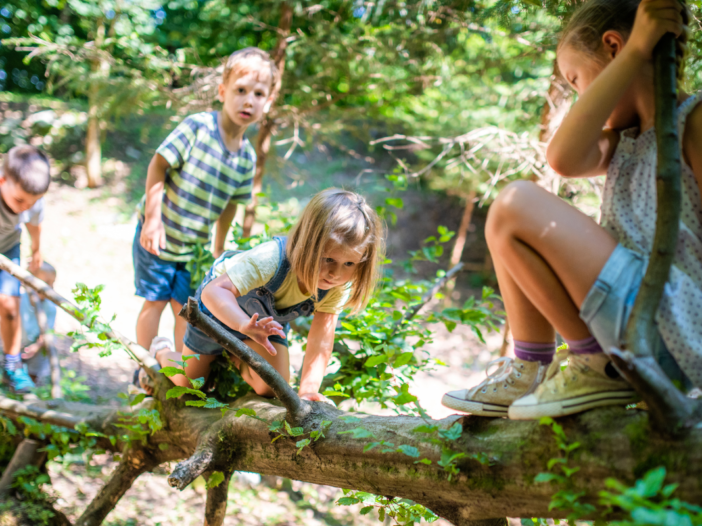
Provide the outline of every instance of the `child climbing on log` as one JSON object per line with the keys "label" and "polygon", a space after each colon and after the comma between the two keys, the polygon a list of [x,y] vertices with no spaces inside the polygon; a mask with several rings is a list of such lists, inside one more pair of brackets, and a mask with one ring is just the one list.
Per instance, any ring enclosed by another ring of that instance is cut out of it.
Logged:
{"label": "child climbing on log", "polygon": [[186,268],[198,243],[209,247],[212,225],[216,224],[214,254],[217,258],[224,250],[224,244],[239,203],[245,204],[251,197],[256,160],[255,150],[244,134],[250,125],[260,120],[272,102],[272,91],[279,78],[278,70],[268,54],[257,48],[245,48],[234,53],[225,61],[222,80],[217,95],[223,104],[222,111],[205,112],[189,116],[160,145],[150,163],[147,175],[145,196],[139,206],[139,219],[133,244],[136,294],[145,300],[137,321],[137,343],[148,349],[157,335],[162,312],[170,302],[175,316],[175,342],[179,351],[185,329],[185,321],[177,315],[182,306],[195,291],[191,284],[191,274]]}
{"label": "child climbing on log", "polygon": [[[352,313],[361,310],[371,297],[376,280],[379,263],[383,257],[384,234],[382,224],[375,212],[359,194],[334,188],[317,193],[306,206],[288,238],[278,237],[246,251],[225,253],[215,261],[196,293],[200,310],[212,318],[265,359],[288,381],[290,376],[287,335],[290,320],[313,313],[298,393],[303,398],[314,402],[327,399],[318,392],[331,355],[337,318],[342,310],[350,309]],[[185,370],[188,377],[192,379],[209,376],[210,364],[225,350],[200,330],[187,324],[183,343],[183,357],[200,354],[199,359],[188,359]],[[273,396],[272,389],[244,363],[238,363],[242,378],[261,396]],[[172,360],[180,360],[182,356],[165,346],[155,349],[155,357],[162,366],[172,365]],[[189,386],[189,381],[182,374],[171,378],[176,385]],[[142,386],[146,387],[142,373]]]}
{"label": "child climbing on log", "polygon": [[[19,265],[20,252],[21,224],[25,225],[30,235],[32,258],[30,264],[30,270],[35,273],[42,265],[41,244],[41,225],[44,214],[44,204],[43,195],[47,192],[50,182],[50,168],[49,159],[44,152],[29,144],[12,147],[5,156],[0,177],[0,253]],[[3,343],[4,357],[4,379],[15,393],[28,393],[35,385],[22,363],[20,354],[22,333],[20,314],[20,282],[5,271],[0,271],[0,334]]]}
{"label": "child climbing on log", "polygon": [[[548,147],[547,158],[553,169],[564,177],[589,177],[606,174],[600,225],[552,194],[525,180],[508,185],[491,207],[485,231],[514,338],[516,359],[500,358],[500,368],[474,388],[444,394],[443,403],[450,408],[479,415],[526,419],[566,415],[605,405],[631,403],[639,397],[618,372],[606,354],[612,347],[621,347],[624,331],[651,253],[656,220],[656,175],[657,153],[654,125],[653,49],[664,34],[671,32],[678,38],[678,74],[682,80],[689,13],[677,0],[589,0],[574,14],[563,34],[556,54],[561,73],[579,96]],[[680,229],[674,260],[656,318],[659,335],[653,353],[664,371],[684,389],[702,385],[702,325],[699,321],[702,299],[702,92],[690,96],[679,90],[678,122],[683,154]],[[568,343],[568,365],[561,371],[562,354],[555,358],[555,329]]]}

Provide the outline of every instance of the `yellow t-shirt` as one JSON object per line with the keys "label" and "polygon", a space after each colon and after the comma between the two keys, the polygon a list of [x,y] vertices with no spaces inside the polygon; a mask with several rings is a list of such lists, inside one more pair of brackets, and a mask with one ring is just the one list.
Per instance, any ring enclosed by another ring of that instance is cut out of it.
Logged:
{"label": "yellow t-shirt", "polygon": [[[249,250],[244,251],[224,260],[214,267],[213,273],[217,278],[225,272],[242,296],[255,289],[264,286],[274,277],[280,262],[279,248],[277,241],[269,241],[261,244]],[[289,272],[279,289],[274,293],[275,309],[281,310],[298,304],[310,298],[311,294],[303,294],[299,287],[297,277],[293,272]],[[341,286],[330,289],[322,300],[314,303],[314,311],[333,314],[339,314],[348,300],[350,293],[350,283],[345,286]]]}

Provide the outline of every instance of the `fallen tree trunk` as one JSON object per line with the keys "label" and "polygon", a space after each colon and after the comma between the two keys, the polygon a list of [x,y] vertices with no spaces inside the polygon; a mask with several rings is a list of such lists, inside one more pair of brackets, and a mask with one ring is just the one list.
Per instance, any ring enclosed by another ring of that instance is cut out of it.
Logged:
{"label": "fallen tree trunk", "polygon": [[[439,446],[422,442],[423,434],[413,430],[427,423],[420,418],[407,416],[389,417],[345,413],[327,404],[315,403],[301,439],[330,420],[325,438],[298,451],[293,438],[275,440],[267,422],[285,420],[286,411],[278,402],[247,395],[230,407],[253,409],[265,422],[246,416],[236,417],[232,410],[222,418],[220,411],[189,407],[177,400],[163,406],[164,428],[138,448],[141,465],[118,468],[98,498],[104,504],[100,516],[82,517],[77,524],[99,524],[125,490],[122,472],[131,469],[130,484],[138,473],[164,462],[190,457],[174,470],[168,482],[181,490],[201,474],[219,471],[226,474],[239,470],[411,499],[422,504],[458,526],[503,516],[532,517],[562,517],[565,513],[548,510],[554,486],[532,482],[537,474],[546,470],[547,460],[561,456],[550,429],[535,422],[457,416],[430,422],[446,430],[458,421],[464,432],[450,447],[467,455],[457,463],[461,473],[452,477],[436,463],[442,458]],[[576,489],[587,492],[581,502],[595,503],[609,476],[628,482],[653,467],[663,465],[668,469],[669,481],[681,484],[675,496],[691,502],[702,502],[699,473],[702,468],[702,430],[695,430],[684,439],[674,442],[650,428],[646,411],[604,408],[559,420],[569,440],[583,444],[571,458],[580,469],[574,480]],[[92,424],[98,427],[95,416],[102,415],[105,431],[119,418],[115,410],[60,401],[49,411],[46,401],[31,404],[35,412],[77,413],[77,421],[92,413]],[[6,400],[0,399],[0,413],[15,419],[23,404],[15,402],[15,412],[8,412]],[[409,456],[396,450],[399,445],[415,446],[420,456]],[[382,441],[394,445],[363,451],[369,443]],[[349,432],[362,426],[370,435],[362,439]],[[431,466],[416,462],[425,458],[432,461]],[[107,444],[107,448],[116,451],[121,447]],[[360,417],[360,421],[349,421],[351,416]],[[86,514],[99,506],[91,504]],[[213,516],[222,511],[213,506]],[[149,404],[160,405],[158,398]]]}

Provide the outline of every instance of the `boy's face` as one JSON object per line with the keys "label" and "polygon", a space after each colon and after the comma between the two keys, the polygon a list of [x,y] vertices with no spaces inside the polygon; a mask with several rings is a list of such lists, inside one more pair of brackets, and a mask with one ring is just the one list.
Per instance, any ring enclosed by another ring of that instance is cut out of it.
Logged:
{"label": "boy's face", "polygon": [[0,175],[0,195],[7,206],[13,213],[18,214],[27,210],[33,206],[42,196],[31,194],[22,189],[19,184],[13,180]]}
{"label": "boy's face", "polygon": [[248,126],[261,119],[266,104],[271,98],[271,85],[272,79],[266,68],[245,72],[238,76],[232,73],[226,83],[219,84],[219,98],[223,103],[223,113],[234,123],[239,126]]}

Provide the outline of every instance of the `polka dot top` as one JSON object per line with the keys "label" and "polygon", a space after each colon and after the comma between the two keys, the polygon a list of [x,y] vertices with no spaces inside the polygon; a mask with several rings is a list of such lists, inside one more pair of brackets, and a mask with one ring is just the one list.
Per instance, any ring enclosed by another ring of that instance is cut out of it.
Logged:
{"label": "polka dot top", "polygon": [[[696,386],[702,386],[702,201],[698,184],[691,168],[682,160],[682,196],[679,234],[675,257],[656,317],[659,330],[668,349],[683,370]],[[607,173],[602,206],[601,225],[625,247],[646,256],[651,253],[655,228],[657,203],[656,178],[657,150],[655,130],[651,128],[640,134],[636,128],[623,131]],[[683,137],[686,118],[702,99],[702,91],[682,102],[678,112],[679,137]]]}

